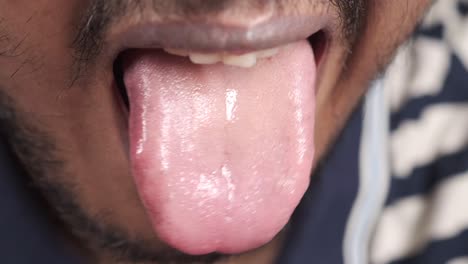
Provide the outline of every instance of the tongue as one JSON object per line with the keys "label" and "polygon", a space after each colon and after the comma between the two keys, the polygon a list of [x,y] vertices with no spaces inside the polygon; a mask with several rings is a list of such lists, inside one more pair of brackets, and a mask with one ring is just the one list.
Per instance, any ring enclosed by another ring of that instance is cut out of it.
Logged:
{"label": "tongue", "polygon": [[161,51],[134,51],[125,58],[125,80],[131,108],[129,129],[132,170],[139,194],[144,204],[154,229],[160,238],[171,246],[186,253],[195,255],[214,252],[237,253],[256,248],[268,242],[284,227],[308,186],[313,157],[314,97],[316,68],[311,48],[306,41],[285,46],[274,58],[261,60],[254,68],[246,69],[219,64],[206,66],[192,64],[186,58],[169,55]]}

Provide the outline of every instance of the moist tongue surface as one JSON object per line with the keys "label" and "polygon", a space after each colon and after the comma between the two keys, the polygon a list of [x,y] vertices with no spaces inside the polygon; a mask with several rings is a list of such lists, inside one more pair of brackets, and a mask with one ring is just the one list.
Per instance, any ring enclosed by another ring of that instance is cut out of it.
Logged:
{"label": "moist tongue surface", "polygon": [[125,81],[131,106],[129,130],[132,171],[138,190],[157,235],[168,244],[188,254],[204,254],[212,252],[237,253],[256,248],[268,242],[284,227],[308,186],[313,157],[314,97],[316,68],[311,48],[306,41],[288,45],[276,57],[261,60],[255,67],[248,69],[227,66],[220,64],[206,66],[192,64],[185,58],[168,55],[160,51],[136,51],[126,55],[125,62]]}

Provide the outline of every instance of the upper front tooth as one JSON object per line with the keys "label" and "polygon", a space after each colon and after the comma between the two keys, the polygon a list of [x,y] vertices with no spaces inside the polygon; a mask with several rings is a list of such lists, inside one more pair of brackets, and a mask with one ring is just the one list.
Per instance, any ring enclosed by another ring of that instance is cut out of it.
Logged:
{"label": "upper front tooth", "polygon": [[193,63],[200,64],[213,64],[221,61],[222,59],[220,54],[208,54],[194,53],[190,53],[189,55],[190,59]]}
{"label": "upper front tooth", "polygon": [[184,57],[189,55],[189,52],[187,51],[175,49],[166,48],[168,49],[164,49],[166,52],[173,55],[184,56]]}
{"label": "upper front tooth", "polygon": [[265,58],[274,56],[279,52],[279,48],[274,48],[247,53],[238,55],[227,53],[193,53],[186,50],[180,50],[176,49],[166,48],[165,51],[170,54],[181,56],[188,56],[193,63],[198,64],[214,64],[220,62],[229,65],[248,68],[256,65],[257,59]]}
{"label": "upper front tooth", "polygon": [[277,54],[279,50],[279,48],[270,48],[272,49],[268,49],[256,52],[257,59],[258,58],[264,58],[271,57]]}
{"label": "upper front tooth", "polygon": [[246,53],[248,54],[238,55],[233,55],[225,54],[223,57],[223,63],[229,65],[243,67],[247,68],[249,67],[253,67],[256,63],[257,58],[255,54],[256,53]]}

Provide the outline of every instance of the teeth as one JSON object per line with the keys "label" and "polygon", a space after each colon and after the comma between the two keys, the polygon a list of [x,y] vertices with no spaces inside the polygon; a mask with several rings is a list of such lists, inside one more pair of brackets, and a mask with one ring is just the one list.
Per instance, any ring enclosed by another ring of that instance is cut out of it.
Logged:
{"label": "teeth", "polygon": [[227,55],[223,56],[223,63],[227,65],[242,67],[247,68],[253,67],[256,64],[257,58],[255,53],[247,53],[249,54],[237,55]]}
{"label": "teeth", "polygon": [[271,57],[277,54],[280,48],[273,48],[271,49],[264,50],[238,55],[226,53],[195,53],[183,50],[171,49],[163,49],[168,53],[174,55],[180,56],[189,57],[190,61],[196,64],[214,64],[220,62],[224,63],[226,65],[248,68],[255,66],[258,59],[266,58]]}
{"label": "teeth", "polygon": [[222,56],[219,54],[208,54],[190,53],[189,56],[191,61],[196,64],[214,64],[221,61],[222,60]]}
{"label": "teeth", "polygon": [[170,54],[179,56],[183,56],[185,57],[189,55],[189,53],[190,52],[181,50],[173,49],[165,49],[166,52]]}
{"label": "teeth", "polygon": [[269,49],[256,52],[257,56],[257,58],[266,58],[271,57],[277,54],[279,50],[279,48],[271,48],[273,49]]}

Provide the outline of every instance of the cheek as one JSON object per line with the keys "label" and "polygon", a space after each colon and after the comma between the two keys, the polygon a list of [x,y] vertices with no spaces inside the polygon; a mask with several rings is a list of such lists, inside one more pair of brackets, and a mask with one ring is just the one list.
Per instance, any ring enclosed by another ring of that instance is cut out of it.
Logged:
{"label": "cheek", "polygon": [[[370,83],[379,73],[383,71],[392,58],[395,51],[413,30],[429,6],[431,1],[427,0],[419,0],[415,1],[399,0],[390,1],[384,0],[368,0],[366,4],[366,18],[363,27],[357,37],[356,44],[352,47],[352,52],[347,58],[345,49],[338,52],[342,47],[336,47],[335,51],[328,64],[334,66],[328,67],[319,88],[317,104],[317,117],[315,139],[318,157],[323,156],[329,145],[343,126],[347,118],[367,89]],[[346,62],[346,66],[341,68],[340,60]]]}
{"label": "cheek", "polygon": [[26,0],[12,1],[0,0],[0,6],[8,6],[0,9],[0,89],[14,99],[17,104],[28,112],[50,112],[55,102],[49,98],[56,98],[58,94],[69,82],[72,67],[72,55],[70,46],[73,41],[73,29],[77,19],[79,1],[72,0],[66,1],[54,0],[24,1]]}
{"label": "cheek", "polygon": [[366,39],[374,39],[373,46],[377,48],[376,51],[381,63],[381,67],[385,66],[392,55],[395,48],[410,35],[432,2],[429,0],[417,0],[413,1],[401,0],[388,1],[384,0],[370,0],[368,6],[368,17],[366,27]]}
{"label": "cheek", "polygon": [[[384,70],[387,65],[392,58],[399,45],[408,38],[430,5],[431,0],[417,0],[413,1],[401,0],[388,1],[384,0],[370,0],[366,2],[366,18],[350,57],[348,61],[348,70],[345,69],[343,78],[358,78],[370,80],[368,74]],[[354,74],[359,73],[357,77],[349,75]]]}

